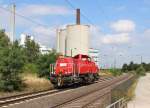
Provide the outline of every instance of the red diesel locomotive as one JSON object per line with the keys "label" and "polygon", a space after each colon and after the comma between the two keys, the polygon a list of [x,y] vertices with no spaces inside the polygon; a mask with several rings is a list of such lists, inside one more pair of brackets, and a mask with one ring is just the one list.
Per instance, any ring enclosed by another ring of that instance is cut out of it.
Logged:
{"label": "red diesel locomotive", "polygon": [[50,67],[50,79],[52,83],[53,83],[55,87],[60,87],[66,85],[68,85],[76,83],[91,83],[99,79],[98,70],[99,70],[97,65],[93,62],[89,56],[85,55],[82,55],[80,54],[73,57],[62,57],[62,56],[58,58],[55,65],[51,64]]}

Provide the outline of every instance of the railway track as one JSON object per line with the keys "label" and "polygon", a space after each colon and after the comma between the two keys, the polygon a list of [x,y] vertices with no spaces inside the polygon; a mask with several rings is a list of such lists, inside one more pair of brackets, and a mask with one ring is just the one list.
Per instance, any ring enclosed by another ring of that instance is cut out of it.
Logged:
{"label": "railway track", "polygon": [[111,89],[110,89],[113,85],[115,83],[119,83],[121,81],[127,80],[125,79],[129,76],[127,76],[123,78],[119,78],[111,82],[108,80],[112,80],[114,78],[106,78],[102,79],[108,84],[105,84],[98,89],[99,90],[92,91],[87,94],[82,95],[73,99],[60,104],[56,105],[50,108],[72,108],[70,107],[77,108],[75,107],[80,108],[88,108],[90,106],[93,108],[94,105],[94,108],[99,108],[99,106],[95,106],[93,103],[97,102],[99,99],[104,98],[107,94],[111,92]]}
{"label": "railway track", "polygon": [[[27,100],[31,100],[35,98],[38,98],[49,95],[60,93],[69,89],[70,91],[70,88],[65,88],[67,89],[63,89],[47,90],[33,93],[29,93],[17,95],[9,97],[0,98],[0,107],[6,107],[10,105],[14,105],[12,104],[23,102]],[[50,108],[64,107],[68,105],[70,105],[75,102],[87,96],[91,96],[92,94],[96,94],[95,97],[97,94],[96,95],[97,92],[98,90],[94,90],[96,91],[92,91],[87,94],[82,95],[75,98],[73,98],[69,100],[56,105],[54,105]],[[111,85],[111,84],[115,83],[114,81],[114,79],[117,83],[118,80],[119,82],[119,78],[109,77],[101,77],[99,81],[96,83],[101,83],[103,86],[100,87],[99,90],[103,90],[104,89]],[[92,100],[90,101],[93,102],[96,100],[98,100],[96,99],[102,97],[106,94],[101,94],[100,96],[93,100],[91,97]],[[90,104],[90,102],[83,105],[85,106],[85,107]],[[106,83],[111,82],[110,84],[109,84]],[[115,79],[118,79],[117,81]],[[107,84],[107,86],[105,85]],[[83,87],[82,85],[81,87]],[[110,81],[111,80],[113,81]]]}
{"label": "railway track", "polygon": [[27,100],[32,99],[39,97],[48,95],[60,92],[64,90],[63,88],[63,90],[61,89],[59,90],[45,90],[36,92],[28,93],[21,94],[7,97],[1,98],[0,99],[0,107],[7,106],[7,105],[16,103]]}

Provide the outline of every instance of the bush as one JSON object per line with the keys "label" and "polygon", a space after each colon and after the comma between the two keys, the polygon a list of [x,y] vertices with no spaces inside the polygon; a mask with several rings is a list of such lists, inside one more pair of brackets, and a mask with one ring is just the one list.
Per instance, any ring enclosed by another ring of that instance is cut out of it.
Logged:
{"label": "bush", "polygon": [[22,90],[22,89],[24,86],[24,84],[23,84],[21,79],[19,77],[15,77],[13,78],[12,78],[8,80],[2,80],[0,84],[0,90],[5,91],[9,91],[10,92],[16,90]]}
{"label": "bush", "polygon": [[136,69],[136,74],[142,76],[146,75],[145,74],[145,70],[142,64],[141,66]]}
{"label": "bush", "polygon": [[115,76],[120,75],[122,74],[121,69],[116,69],[112,68],[114,69],[110,69],[110,72],[113,73],[111,74]]}
{"label": "bush", "polygon": [[38,69],[37,65],[32,63],[27,63],[29,64],[25,64],[22,70],[23,70],[23,73],[34,73],[32,74],[37,73],[38,73]]}
{"label": "bush", "polygon": [[37,74],[41,77],[48,77],[49,75],[49,66],[51,63],[55,63],[57,56],[56,52],[54,50],[50,53],[45,55],[41,55],[39,49],[39,45],[35,42],[32,39],[31,41],[28,37],[26,40],[25,46],[19,46],[18,41],[16,41],[12,44],[9,39],[4,30],[0,30],[0,90],[2,91],[6,91],[21,90],[24,85],[22,80],[23,80],[21,76],[22,72],[27,73],[39,73]]}
{"label": "bush", "polygon": [[50,73],[49,67],[50,69],[50,64],[55,63],[57,58],[57,55],[55,51],[52,51],[51,53],[43,55],[40,56],[37,62],[39,72],[38,73],[40,77],[44,77],[48,78],[49,76],[49,71]]}
{"label": "bush", "polygon": [[7,48],[4,48],[4,50],[1,50],[0,57],[1,55],[0,62],[0,89],[4,91],[7,91],[20,90],[23,85],[22,81],[19,75],[21,72],[21,68],[22,68],[24,64],[24,60],[23,53],[21,49],[22,48],[18,46],[18,42],[17,41],[12,45]]}
{"label": "bush", "polygon": [[123,64],[122,69],[123,72],[127,73],[128,71],[128,65],[127,64]]}

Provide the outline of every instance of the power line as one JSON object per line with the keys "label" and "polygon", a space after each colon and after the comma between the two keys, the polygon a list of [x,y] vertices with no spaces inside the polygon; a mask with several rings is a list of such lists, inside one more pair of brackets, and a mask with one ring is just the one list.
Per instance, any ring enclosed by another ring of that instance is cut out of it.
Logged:
{"label": "power line", "polygon": [[70,1],[66,0],[65,0],[67,4],[68,3],[69,4],[71,8],[76,9],[76,8]]}
{"label": "power line", "polygon": [[[100,4],[99,0],[97,0],[97,4],[96,4],[98,8],[100,8],[101,13],[105,16],[106,19],[109,19],[108,16],[107,16],[102,8],[102,6]],[[99,11],[97,12],[101,15],[99,12]]]}
{"label": "power line", "polygon": [[[94,24],[83,12],[82,10],[81,15],[81,16],[87,20],[91,25],[95,25]],[[76,10],[76,8],[69,0],[65,0],[66,2],[72,9]]]}
{"label": "power line", "polygon": [[[33,23],[40,26],[46,27],[46,28],[50,26],[43,24],[42,24],[30,18],[20,14],[21,13],[16,12],[15,14],[20,17]],[[0,8],[11,13],[14,13],[12,11],[6,8],[0,6]]]}

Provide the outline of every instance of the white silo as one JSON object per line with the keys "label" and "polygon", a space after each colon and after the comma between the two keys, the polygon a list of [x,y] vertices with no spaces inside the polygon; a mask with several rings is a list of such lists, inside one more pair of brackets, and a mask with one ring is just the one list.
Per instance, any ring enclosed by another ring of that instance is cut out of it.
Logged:
{"label": "white silo", "polygon": [[76,24],[78,25],[68,25],[67,28],[67,38],[66,42],[67,46],[66,52],[67,56],[74,56],[78,54],[83,54],[88,55],[89,43],[89,28],[91,28],[87,25],[82,25]]}
{"label": "white silo", "polygon": [[65,55],[66,51],[66,37],[67,33],[66,35],[66,29],[60,29],[59,34],[59,53],[62,53],[60,54]]}

